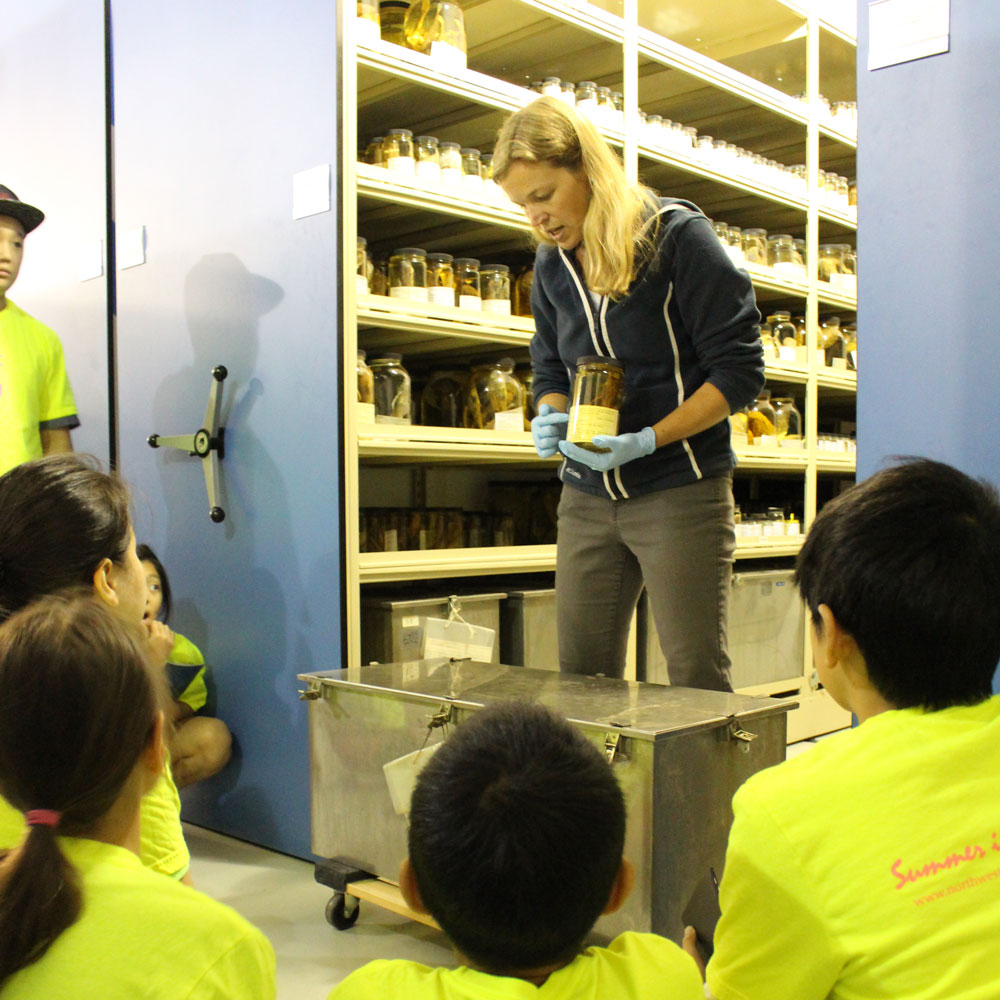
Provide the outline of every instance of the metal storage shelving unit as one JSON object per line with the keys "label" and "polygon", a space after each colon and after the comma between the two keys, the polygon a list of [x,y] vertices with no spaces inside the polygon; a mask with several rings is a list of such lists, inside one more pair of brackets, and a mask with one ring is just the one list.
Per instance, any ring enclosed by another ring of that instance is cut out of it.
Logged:
{"label": "metal storage shelving unit", "polygon": [[[428,362],[525,353],[534,327],[530,319],[478,316],[465,311],[355,294],[353,268],[355,235],[365,235],[382,248],[411,245],[481,257],[526,248],[528,227],[520,211],[433,189],[356,161],[359,140],[399,125],[488,150],[504,117],[535,98],[526,85],[545,74],[612,85],[625,93],[625,130],[601,130],[621,150],[628,173],[665,192],[690,199],[718,219],[806,236],[808,259],[815,262],[820,241],[853,241],[856,220],[821,204],[816,181],[819,167],[853,174],[856,141],[819,113],[818,93],[840,100],[853,98],[854,39],[804,5],[786,0],[725,0],[706,6],[690,0],[667,10],[653,0],[591,3],[562,0],[462,0],[469,44],[468,69],[442,72],[426,56],[380,41],[360,43],[355,37],[353,7],[342,7],[340,192],[345,272],[342,283],[345,400],[355,398],[355,349],[394,350]],[[344,411],[347,645],[349,662],[358,663],[361,588],[374,583],[549,572],[555,568],[554,545],[363,554],[358,551],[358,516],[367,476],[382,475],[471,475],[509,469],[531,476],[557,463],[537,459],[527,433],[358,425],[352,406]],[[796,281],[765,268],[749,268],[763,314],[783,307],[807,315],[808,361],[768,365],[767,381],[790,389],[802,405],[807,444],[802,452],[753,448],[741,452],[737,476],[789,477],[801,485],[806,528],[832,480],[854,476],[854,456],[823,452],[817,445],[818,418],[827,411],[851,414],[856,388],[855,373],[819,366],[815,356],[820,312],[857,310],[855,299],[824,286],[810,266],[808,281]],[[639,143],[638,108],[683,122],[783,162],[806,162],[809,180],[805,198],[711,168],[696,158]],[[809,656],[804,649],[801,671],[787,685],[804,706],[789,719],[790,740],[848,724],[824,692],[811,690]],[[798,552],[800,537],[740,542],[737,559],[785,558]]]}

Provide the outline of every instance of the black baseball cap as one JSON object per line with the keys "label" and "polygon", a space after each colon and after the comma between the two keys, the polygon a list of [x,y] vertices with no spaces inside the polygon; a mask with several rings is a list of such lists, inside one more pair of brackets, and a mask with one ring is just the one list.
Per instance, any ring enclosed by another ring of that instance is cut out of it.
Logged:
{"label": "black baseball cap", "polygon": [[0,215],[17,219],[22,225],[26,234],[38,227],[44,219],[44,213],[37,208],[19,200],[15,193],[0,183]]}

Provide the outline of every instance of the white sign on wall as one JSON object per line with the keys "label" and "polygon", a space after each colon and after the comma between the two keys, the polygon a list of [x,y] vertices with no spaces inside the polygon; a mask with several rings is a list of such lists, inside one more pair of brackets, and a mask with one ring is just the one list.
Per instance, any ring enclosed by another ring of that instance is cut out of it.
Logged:
{"label": "white sign on wall", "polygon": [[867,67],[869,71],[950,51],[950,0],[872,0],[868,6],[869,39]]}

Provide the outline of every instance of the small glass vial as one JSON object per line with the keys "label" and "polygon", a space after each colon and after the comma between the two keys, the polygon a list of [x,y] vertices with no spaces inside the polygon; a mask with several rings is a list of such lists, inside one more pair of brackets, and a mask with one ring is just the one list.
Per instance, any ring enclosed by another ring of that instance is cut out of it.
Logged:
{"label": "small glass vial", "polygon": [[357,19],[355,23],[356,40],[360,43],[368,45],[378,40],[381,36],[379,8],[378,0],[357,0]]}
{"label": "small glass vial", "polygon": [[745,261],[747,263],[763,266],[767,266],[767,230],[759,228],[751,228],[742,230],[742,249]]}
{"label": "small glass vial", "polygon": [[550,76],[545,78],[542,82],[541,95],[557,98],[561,98],[562,94],[562,83],[559,77]]}
{"label": "small glass vial", "polygon": [[624,398],[624,369],[621,361],[601,356],[585,356],[578,359],[573,383],[572,396],[566,439],[589,451],[600,452],[609,451],[593,445],[593,438],[597,435],[617,435],[619,411]]}
{"label": "small glass vial", "polygon": [[434,184],[440,180],[440,156],[438,138],[424,135],[416,138],[415,143],[416,177]]}
{"label": "small glass vial", "polygon": [[384,167],[385,163],[382,153],[382,144],[384,140],[384,136],[378,136],[369,141],[365,150],[364,161],[369,164]]}
{"label": "small glass vial", "polygon": [[519,273],[514,284],[513,293],[513,315],[528,317],[532,316],[531,305],[531,290],[533,279],[533,266],[529,266]]}
{"label": "small glass vial", "polygon": [[453,256],[446,253],[429,253],[427,257],[427,291],[428,301],[433,304],[455,306],[455,294],[453,264]]}
{"label": "small glass vial", "polygon": [[428,297],[426,284],[427,274],[426,251],[418,248],[401,248],[394,251],[389,261],[389,297],[422,302],[428,302]]}
{"label": "small glass vial", "polygon": [[576,85],[569,81],[562,82],[560,99],[570,107],[576,107]]}
{"label": "small glass vial", "polygon": [[391,173],[413,176],[416,174],[413,135],[409,129],[390,129],[383,140],[382,149],[384,164]]}
{"label": "small glass vial", "polygon": [[455,287],[455,304],[459,307],[478,311],[482,309],[479,260],[470,258],[455,258],[453,264]]}
{"label": "small glass vial", "polygon": [[376,423],[411,424],[411,381],[408,373],[401,363],[402,354],[386,354],[380,357],[371,359],[370,366],[373,376],[373,388]]}
{"label": "small glass vial", "polygon": [[464,426],[464,409],[468,378],[466,373],[460,370],[443,370],[433,372],[421,394],[420,421],[422,425],[431,426],[460,427]]}
{"label": "small glass vial", "polygon": [[481,161],[479,149],[466,147],[461,149],[461,154],[463,178],[462,190],[464,198],[477,199],[482,196],[484,184],[481,174]]}
{"label": "small glass vial", "polygon": [[511,292],[509,266],[501,264],[482,265],[480,272],[480,282],[482,306],[483,311],[506,316],[511,315]]}
{"label": "small glass vial", "polygon": [[366,362],[366,351],[359,349],[357,353],[357,377],[358,383],[357,406],[357,418],[359,423],[374,423],[376,415],[374,401],[374,377],[371,369]]}
{"label": "small glass vial", "polygon": [[514,362],[507,357],[494,362],[472,365],[467,401],[465,425],[472,428],[512,431],[524,431],[524,388],[514,375]]}
{"label": "small glass vial", "polygon": [[413,3],[405,19],[404,29],[407,47],[428,54],[437,68],[447,72],[457,69],[464,70],[467,64],[467,46],[463,12],[458,3],[448,0],[423,0],[419,3]]}
{"label": "small glass vial", "polygon": [[381,39],[402,46],[406,45],[404,26],[406,15],[410,6],[409,0],[381,0],[379,6]]}
{"label": "small glass vial", "polygon": [[592,81],[584,81],[577,84],[575,92],[575,105],[577,110],[582,113],[593,117],[598,110],[598,104],[597,85]]}
{"label": "small glass vial", "polygon": [[357,241],[356,286],[356,295],[364,295],[369,293],[369,267],[367,251],[367,240],[363,237],[358,236]]}
{"label": "small glass vial", "polygon": [[796,255],[793,237],[789,234],[780,234],[767,238],[767,263],[774,271],[783,272],[794,277],[799,277],[801,265],[796,261]]}
{"label": "small glass vial", "polygon": [[452,191],[461,189],[463,175],[461,147],[459,143],[445,141],[439,143],[440,182],[442,186]]}

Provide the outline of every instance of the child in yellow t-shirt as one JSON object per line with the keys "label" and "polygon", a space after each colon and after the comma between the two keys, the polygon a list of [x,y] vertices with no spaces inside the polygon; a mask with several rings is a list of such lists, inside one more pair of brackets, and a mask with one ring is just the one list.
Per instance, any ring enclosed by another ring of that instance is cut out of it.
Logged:
{"label": "child in yellow t-shirt", "polygon": [[21,844],[0,859],[0,990],[5,1000],[69,997],[79,1000],[179,1000],[273,1000],[276,994],[274,952],[262,933],[234,911],[184,885],[144,868],[139,860],[141,800],[157,782],[165,763],[164,721],[158,689],[163,679],[148,664],[143,626],[127,622],[92,596],[67,597],[44,597],[11,617],[0,629],[0,793],[25,816],[28,832]]}
{"label": "child in yellow t-shirt", "polygon": [[[197,646],[181,634],[171,632],[172,643],[166,655],[167,678],[173,695],[173,731],[170,737],[172,774],[179,788],[214,775],[228,762],[231,750],[231,735],[223,720],[204,714],[208,699],[205,661]],[[145,620],[167,623],[171,608],[171,591],[168,577],[160,560],[148,545],[142,544],[136,548],[145,573],[147,586]]]}
{"label": "child in yellow t-shirt", "polygon": [[626,814],[622,792],[609,764],[581,733],[540,706],[509,702],[482,710],[457,727],[420,773],[411,801],[408,857],[400,871],[400,887],[411,908],[431,914],[455,945],[459,968],[432,968],[407,960],[377,960],[357,970],[332,991],[329,1000],[369,1000],[373,997],[409,1000],[505,1000],[703,1000],[701,979],[694,962],[674,943],[654,934],[623,932],[607,947],[582,947],[597,918],[620,907],[631,890],[635,873],[623,853]]}

